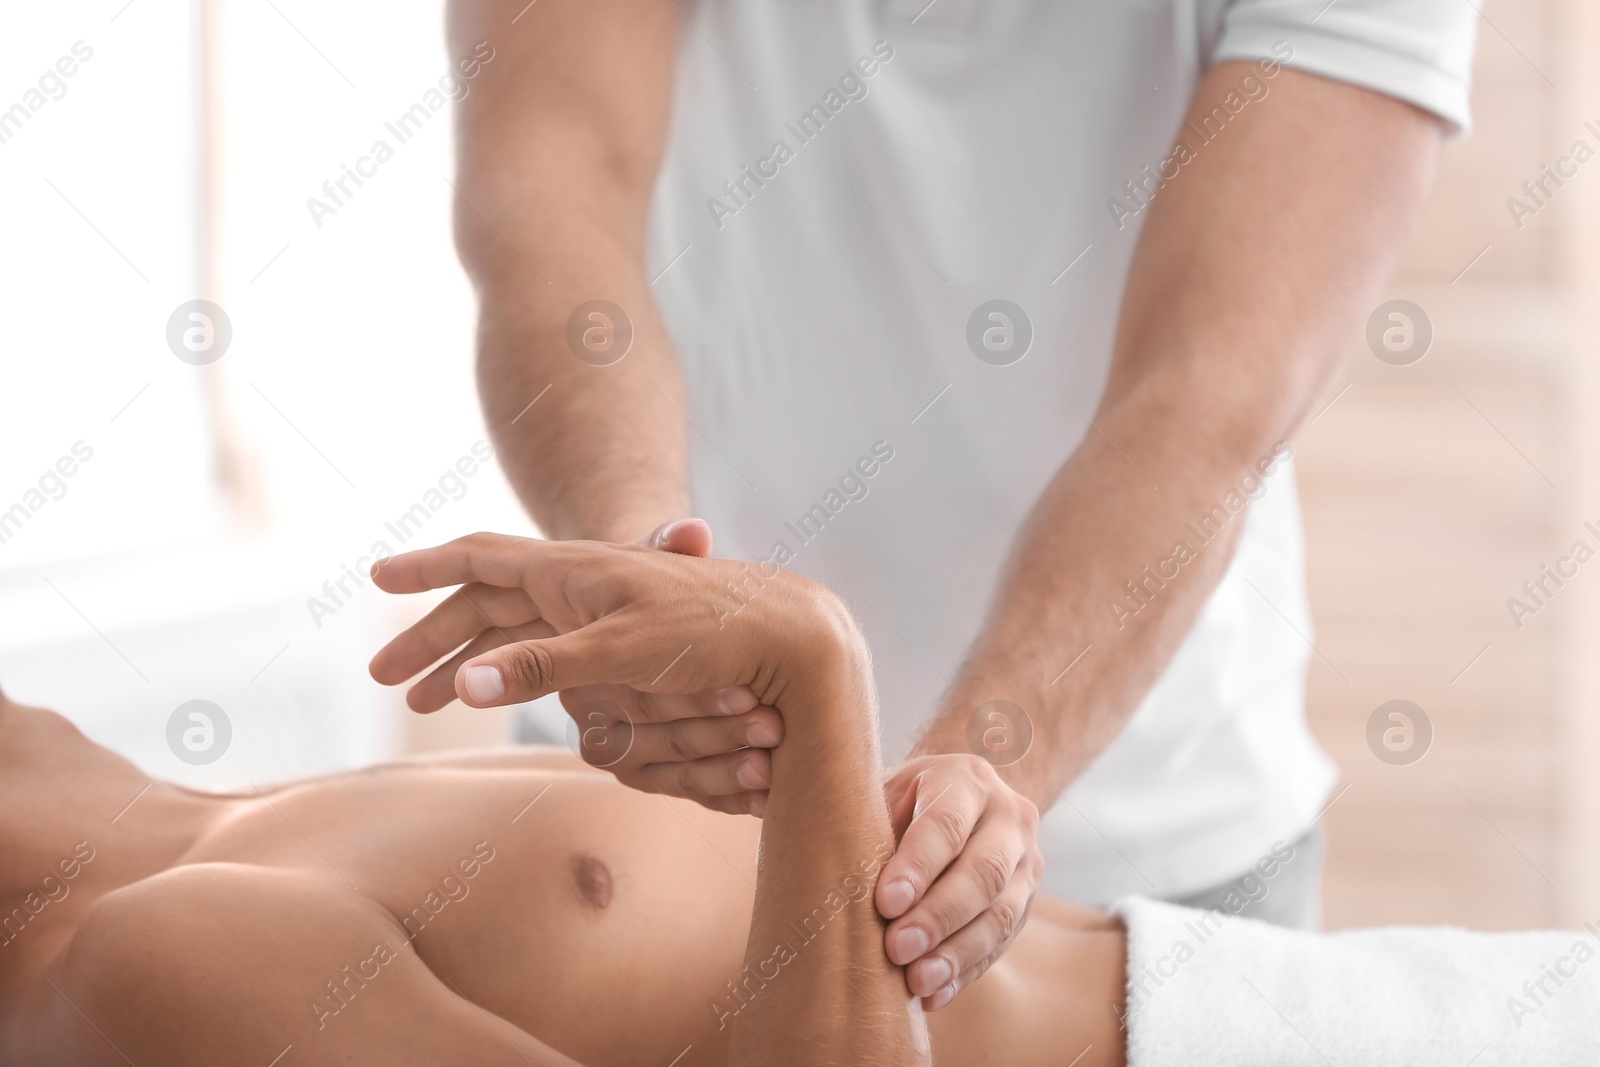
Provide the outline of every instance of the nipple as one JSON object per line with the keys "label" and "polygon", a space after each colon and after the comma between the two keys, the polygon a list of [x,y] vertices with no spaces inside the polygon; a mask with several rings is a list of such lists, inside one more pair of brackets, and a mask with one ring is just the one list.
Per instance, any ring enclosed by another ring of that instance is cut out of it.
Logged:
{"label": "nipple", "polygon": [[584,854],[573,859],[573,879],[579,895],[586,903],[597,911],[605,909],[610,903],[612,895],[612,879],[609,869],[603,861],[592,855]]}

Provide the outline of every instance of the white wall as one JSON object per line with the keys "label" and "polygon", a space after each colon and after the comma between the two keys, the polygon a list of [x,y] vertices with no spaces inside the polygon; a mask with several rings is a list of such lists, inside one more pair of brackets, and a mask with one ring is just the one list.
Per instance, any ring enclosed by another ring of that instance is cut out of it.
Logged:
{"label": "white wall", "polygon": [[[422,502],[429,518],[404,547],[417,547],[481,528],[529,530],[493,462],[465,477],[445,475],[485,437],[471,372],[472,300],[449,243],[450,109],[441,108],[403,146],[383,125],[426,97],[447,68],[440,2],[345,8],[292,0],[225,0],[210,7],[212,122],[203,123],[198,4],[110,0],[78,5],[9,5],[0,17],[0,109],[12,105],[79,40],[93,53],[0,147],[0,191],[9,207],[0,275],[0,511],[22,502],[27,520],[0,544],[0,679],[14,698],[58,708],[154,773],[197,784],[229,785],[350,765],[389,753],[399,744],[393,698],[366,679],[365,659],[417,606],[394,606],[348,576],[337,604],[322,591],[380,543],[403,547],[384,524]],[[165,723],[178,702],[215,700],[234,721],[232,749],[210,766],[189,766],[167,750]],[[181,302],[203,296],[221,305],[232,325],[232,345],[206,369],[180,361],[167,346],[167,319]],[[385,137],[395,156],[318,226],[305,203]],[[93,457],[31,497],[45,473],[80,440]],[[235,467],[219,471],[218,433],[238,446]],[[309,597],[338,610],[314,619]],[[216,200],[203,197],[208,166]]]}

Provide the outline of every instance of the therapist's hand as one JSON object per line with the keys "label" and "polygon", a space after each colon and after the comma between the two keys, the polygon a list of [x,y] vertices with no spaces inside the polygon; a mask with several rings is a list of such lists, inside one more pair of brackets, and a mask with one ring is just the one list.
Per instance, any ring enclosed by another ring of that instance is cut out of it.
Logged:
{"label": "therapist's hand", "polygon": [[[756,696],[747,686],[685,696],[643,692],[623,685],[594,685],[562,690],[559,699],[579,729],[580,753],[587,763],[610,770],[622,783],[639,790],[686,798],[723,813],[762,815],[772,774],[770,750],[783,739],[783,719],[775,709],[759,706]],[[648,547],[691,556],[709,557],[712,545],[711,529],[702,519],[690,518],[664,524],[638,543]]]}
{"label": "therapist's hand", "polygon": [[1025,922],[1043,870],[1043,859],[1036,842],[1039,814],[1033,802],[1007,785],[986,760],[965,753],[926,755],[891,768],[884,785],[899,848],[882,873],[874,896],[877,909],[889,922],[884,945],[891,961],[906,968],[907,986],[929,1012],[943,1008],[1007,950]]}

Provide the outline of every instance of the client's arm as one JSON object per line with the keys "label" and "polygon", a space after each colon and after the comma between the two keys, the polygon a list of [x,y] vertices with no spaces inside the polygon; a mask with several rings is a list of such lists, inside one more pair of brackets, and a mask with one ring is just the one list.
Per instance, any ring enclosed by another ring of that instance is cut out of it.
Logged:
{"label": "client's arm", "polygon": [[[785,719],[785,738],[773,755],[773,772],[745,970],[731,979],[725,1024],[733,1029],[731,1064],[920,1064],[930,1062],[926,1026],[898,968],[883,955],[883,924],[870,901],[878,872],[894,841],[882,794],[867,651],[849,616],[832,594],[800,577],[780,571],[734,619],[721,618],[719,592],[742,564],[585,542],[545,542],[482,534],[395,558],[374,569],[375,584],[393,593],[465,585],[479,604],[509,599],[534,608],[540,622],[521,633],[528,655],[512,660],[491,654],[467,659],[456,672],[459,692],[469,672],[512,662],[528,676],[509,680],[532,697],[579,685],[616,682],[649,692],[689,693],[745,684]],[[374,678],[389,685],[403,681],[441,656],[437,636],[450,611],[447,603],[380,651],[372,666]]]}
{"label": "client's arm", "polygon": [[901,968],[891,964],[883,952],[884,921],[872,903],[878,873],[894,850],[894,837],[884,800],[867,652],[843,608],[830,602],[837,636],[824,641],[780,705],[788,730],[784,741],[772,752],[773,776],[763,826],[756,898],[741,980],[754,976],[759,993],[733,1018],[732,1064],[918,1064],[931,1062],[923,1014],[906,987]]}

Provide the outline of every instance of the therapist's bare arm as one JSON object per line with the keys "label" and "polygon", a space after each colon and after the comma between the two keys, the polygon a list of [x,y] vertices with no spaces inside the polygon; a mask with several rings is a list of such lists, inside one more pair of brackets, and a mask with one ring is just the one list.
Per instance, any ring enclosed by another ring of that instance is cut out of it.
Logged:
{"label": "therapist's bare arm", "polygon": [[[1430,189],[1441,138],[1438,121],[1400,101],[1285,68],[1269,81],[1270,95],[1249,105],[1156,195],[1136,251],[1121,312],[1108,391],[1093,415],[1095,426],[1044,491],[1015,543],[980,636],[916,753],[968,752],[967,719],[978,705],[998,698],[1013,701],[1031,717],[1035,737],[1029,754],[999,775],[1044,810],[1114,738],[1167,665],[1229,564],[1244,516],[1236,516],[1203,547],[1184,527],[1217,504],[1307,418],[1376,297]],[[1015,862],[1019,853],[965,854],[927,891],[952,854],[936,833],[925,843],[907,838],[884,883],[906,877],[923,897],[890,928],[890,946],[903,927],[927,928],[934,946],[982,911],[994,897],[993,870]],[[1140,581],[1186,539],[1198,552],[1135,614],[1113,613],[1109,604],[1129,601],[1123,583]],[[1210,71],[1197,93],[1192,114],[1207,115],[1255,64],[1225,63]],[[939,805],[961,805],[947,820],[969,827],[995,823],[977,786],[947,789]],[[961,957],[957,989],[982,969]],[[960,936],[941,952],[960,954]]]}
{"label": "therapist's bare arm", "polygon": [[[595,0],[527,5],[526,0],[453,0],[448,11],[452,54],[487,40],[496,51],[459,108],[455,218],[457,249],[480,299],[477,373],[482,402],[501,463],[526,507],[548,537],[634,542],[662,523],[688,515],[685,423],[682,377],[650,292],[644,255],[647,208],[666,137],[679,16],[667,0]],[[580,304],[606,299],[626,311],[635,335],[626,357],[607,367],[580,360],[567,345],[567,321]]]}
{"label": "therapist's bare arm", "polygon": [[[448,22],[453,53],[485,40],[497,50],[459,106],[456,245],[479,298],[478,373],[482,405],[502,465],[524,504],[547,537],[645,544],[691,555],[710,554],[710,531],[702,524],[681,524],[669,533],[659,528],[689,512],[684,388],[679,367],[651,294],[645,259],[648,206],[666,137],[680,15],[669,0],[590,0],[530,5],[524,0],[451,0]],[[783,720],[745,693],[667,696],[608,686],[564,690],[561,699],[586,739],[611,737],[607,723],[622,723],[633,743],[619,761],[605,744],[584,753],[632,785],[690,797],[724,811],[760,811],[771,772],[766,747],[780,739]],[[463,652],[410,695],[413,709],[430,712],[454,699],[455,665],[503,643],[523,621],[512,605],[493,624],[469,591],[450,637]],[[621,307],[633,331],[631,346],[617,362],[605,351],[581,360],[569,340],[569,321],[581,306],[599,299]],[[511,702],[511,689],[489,687],[473,701],[483,706]]]}

